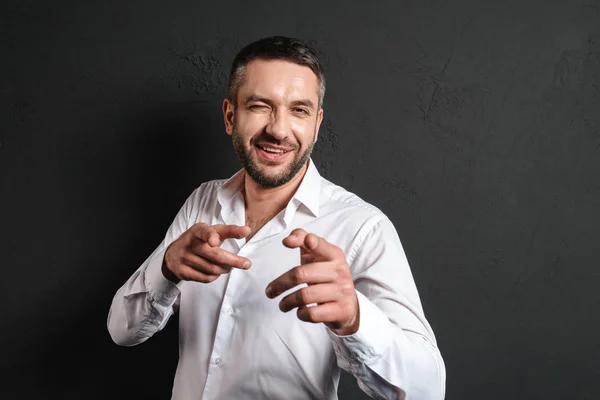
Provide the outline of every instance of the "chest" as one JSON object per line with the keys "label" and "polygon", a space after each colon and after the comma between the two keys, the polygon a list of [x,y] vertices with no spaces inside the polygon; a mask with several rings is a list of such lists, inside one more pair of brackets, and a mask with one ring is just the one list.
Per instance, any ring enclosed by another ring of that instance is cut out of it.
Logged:
{"label": "chest", "polygon": [[234,269],[210,284],[201,285],[187,282],[181,293],[180,320],[185,322],[180,327],[180,332],[186,332],[183,342],[194,342],[202,347],[201,353],[207,358],[254,360],[264,359],[267,364],[275,360],[285,361],[293,365],[297,357],[307,357],[306,364],[311,365],[318,360],[317,364],[323,367],[327,366],[332,353],[324,325],[306,323],[297,318],[296,312],[282,313],[278,306],[282,298],[306,285],[290,289],[274,299],[269,299],[264,292],[270,282],[300,263],[300,254],[298,249],[288,249],[280,243],[286,233],[282,233],[254,242],[247,243],[238,251],[230,241],[224,243],[223,247],[230,251],[251,259],[253,264],[249,270]]}
{"label": "chest", "polygon": [[245,224],[251,228],[251,231],[249,235],[246,239],[248,241],[263,227],[273,218],[273,215],[269,214],[247,213],[245,216]]}
{"label": "chest", "polygon": [[313,398],[323,398],[323,393],[331,387],[331,370],[336,360],[334,350],[324,325],[304,322],[298,319],[295,312],[282,313],[278,305],[282,298],[294,289],[272,299],[266,298],[265,289],[268,283],[299,263],[300,255],[298,249],[288,249],[280,243],[286,232],[282,232],[256,241],[245,243],[239,251],[231,240],[222,245],[227,250],[250,258],[254,265],[248,270],[235,269],[209,284],[197,284],[193,282],[185,282],[181,290],[180,323],[180,341],[182,362],[192,373],[193,378],[207,384],[199,389],[206,397],[219,398],[246,398],[250,392],[257,398],[288,398],[292,399]]}

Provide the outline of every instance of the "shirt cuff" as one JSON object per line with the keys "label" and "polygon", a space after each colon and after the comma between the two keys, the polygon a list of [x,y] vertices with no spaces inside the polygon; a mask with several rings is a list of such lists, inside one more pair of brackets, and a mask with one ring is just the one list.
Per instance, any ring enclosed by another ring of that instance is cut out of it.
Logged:
{"label": "shirt cuff", "polygon": [[327,329],[329,335],[332,340],[336,353],[347,361],[352,360],[363,363],[371,361],[381,356],[387,350],[392,339],[392,334],[391,323],[386,315],[374,304],[365,296],[361,292],[356,291],[358,299],[360,314],[359,330],[352,335],[340,336],[329,329]]}
{"label": "shirt cuff", "polygon": [[165,277],[162,272],[162,265],[166,249],[164,249],[155,255],[148,265],[145,272],[145,284],[152,301],[162,305],[169,306],[173,304],[180,292],[180,288],[183,282],[183,281],[176,284]]}

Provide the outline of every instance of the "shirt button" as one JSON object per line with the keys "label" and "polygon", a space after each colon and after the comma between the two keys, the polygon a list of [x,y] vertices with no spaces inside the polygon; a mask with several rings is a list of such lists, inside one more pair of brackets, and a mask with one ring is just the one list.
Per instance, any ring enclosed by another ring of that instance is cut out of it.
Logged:
{"label": "shirt button", "polygon": [[228,307],[225,309],[225,313],[228,315],[232,315],[233,313],[233,309],[232,307]]}
{"label": "shirt button", "polygon": [[215,360],[215,364],[218,365],[222,364],[223,360],[220,358],[216,358]]}

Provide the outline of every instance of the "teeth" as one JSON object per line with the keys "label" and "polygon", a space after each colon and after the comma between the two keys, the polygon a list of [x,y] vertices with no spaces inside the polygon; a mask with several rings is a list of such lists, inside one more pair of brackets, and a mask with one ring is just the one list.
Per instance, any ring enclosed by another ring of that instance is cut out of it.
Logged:
{"label": "teeth", "polygon": [[268,152],[277,153],[284,153],[284,151],[280,149],[277,149],[269,147],[260,147],[264,150]]}

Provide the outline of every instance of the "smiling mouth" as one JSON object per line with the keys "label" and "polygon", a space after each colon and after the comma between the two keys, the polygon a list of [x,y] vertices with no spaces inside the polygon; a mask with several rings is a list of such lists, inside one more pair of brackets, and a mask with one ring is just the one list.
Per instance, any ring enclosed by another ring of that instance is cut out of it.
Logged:
{"label": "smiling mouth", "polygon": [[276,146],[272,146],[268,144],[256,144],[255,147],[257,148],[259,155],[263,158],[271,161],[275,161],[284,159],[288,153],[292,152],[292,149],[284,148]]}

